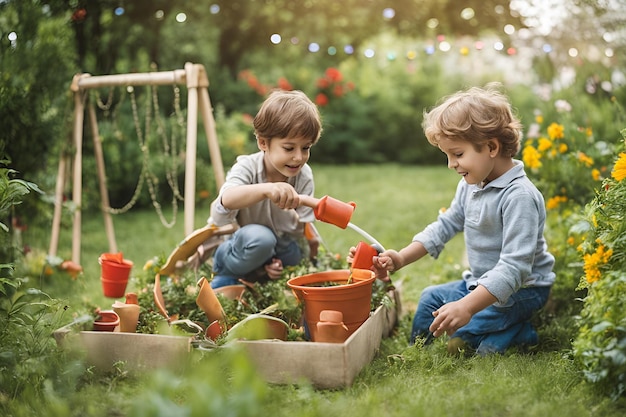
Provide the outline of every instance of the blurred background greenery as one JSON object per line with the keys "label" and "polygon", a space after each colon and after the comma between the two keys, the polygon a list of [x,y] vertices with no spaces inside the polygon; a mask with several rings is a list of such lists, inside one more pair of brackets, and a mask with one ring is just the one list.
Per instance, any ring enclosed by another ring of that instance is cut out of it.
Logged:
{"label": "blurred background greenery", "polygon": [[[271,1],[237,0],[194,2],[179,0],[0,0],[0,149],[23,178],[36,182],[49,197],[35,207],[28,200],[18,210],[24,222],[50,224],[51,202],[60,155],[72,155],[73,98],[69,88],[74,74],[87,73],[94,75],[176,70],[191,62],[204,65],[210,81],[209,89],[225,166],[231,165],[236,155],[255,150],[250,119],[271,88],[301,89],[317,102],[323,114],[325,131],[314,151],[310,164],[394,163],[427,165],[444,163],[443,155],[427,143],[421,128],[422,113],[443,96],[465,87],[499,80],[503,85],[528,130],[539,112],[546,121],[562,123],[563,113],[554,103],[564,99],[572,105],[567,117],[584,129],[593,127],[594,137],[611,143],[618,139],[625,115],[615,105],[625,101],[624,50],[624,0],[547,2],[535,0],[440,1],[430,0],[344,0]],[[181,185],[184,179],[184,141],[186,106],[186,88],[161,87],[153,90],[136,86],[132,92],[124,88],[93,89],[87,98],[97,104],[98,121],[103,144],[111,205],[120,208],[135,195],[144,156],[149,151],[148,162],[160,201],[171,201],[175,194],[165,176],[172,173]],[[86,125],[83,155],[84,184],[83,211],[98,210],[100,204],[90,130]],[[197,199],[210,198],[216,192],[206,141],[200,138],[198,152]],[[150,207],[153,203],[146,187],[138,192],[137,207]],[[142,148],[138,139],[143,134],[148,147]],[[133,115],[132,100],[136,100],[138,111]]]}

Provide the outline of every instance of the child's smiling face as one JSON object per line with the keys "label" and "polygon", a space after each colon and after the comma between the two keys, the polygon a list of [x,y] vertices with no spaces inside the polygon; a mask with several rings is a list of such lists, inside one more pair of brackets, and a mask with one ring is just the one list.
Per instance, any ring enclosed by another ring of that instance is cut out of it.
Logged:
{"label": "child's smiling face", "polygon": [[288,178],[296,176],[300,171],[304,165],[309,160],[312,143],[311,139],[297,138],[274,138],[269,141],[259,137],[258,142],[259,149],[265,152],[264,158],[266,171],[267,180],[271,182],[284,181]]}
{"label": "child's smiling face", "polygon": [[490,177],[494,169],[495,161],[492,148],[489,146],[489,142],[481,146],[480,150],[477,150],[471,142],[463,140],[455,140],[447,138],[442,138],[438,144],[440,150],[446,154],[448,161],[448,167],[454,170],[465,179],[468,184],[479,184],[485,181],[493,180]]}

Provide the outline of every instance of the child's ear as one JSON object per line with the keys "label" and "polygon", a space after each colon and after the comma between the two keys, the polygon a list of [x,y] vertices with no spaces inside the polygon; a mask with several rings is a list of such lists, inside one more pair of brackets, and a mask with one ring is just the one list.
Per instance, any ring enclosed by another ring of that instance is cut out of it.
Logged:
{"label": "child's ear", "polygon": [[500,142],[496,139],[490,139],[487,143],[488,151],[489,149],[490,156],[494,157],[498,155],[500,150]]}
{"label": "child's ear", "polygon": [[267,151],[269,147],[269,141],[266,139],[259,136],[257,136],[257,147],[262,151]]}

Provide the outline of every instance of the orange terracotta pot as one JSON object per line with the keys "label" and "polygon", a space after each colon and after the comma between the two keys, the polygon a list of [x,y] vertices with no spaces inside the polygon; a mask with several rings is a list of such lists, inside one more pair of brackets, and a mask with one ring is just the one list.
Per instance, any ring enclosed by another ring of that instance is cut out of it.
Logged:
{"label": "orange terracotta pot", "polygon": [[122,298],[125,294],[126,288],[128,281],[121,281],[105,279],[104,277],[101,277],[101,281],[102,285],[103,293],[105,297],[114,298]]}
{"label": "orange terracotta pot", "polygon": [[216,341],[223,332],[222,324],[217,320],[215,320],[206,328],[205,332],[205,336],[210,339]]}
{"label": "orange terracotta pot", "polygon": [[372,287],[376,275],[371,271],[354,269],[353,273],[349,270],[334,270],[315,273],[292,278],[287,283],[299,301],[304,302],[304,315],[312,341],[317,341],[317,324],[320,320],[320,313],[325,310],[333,310],[341,312],[343,316],[343,322],[348,329],[346,338],[356,331],[369,317],[371,310]]}
{"label": "orange terracotta pot", "polygon": [[133,264],[133,262],[129,260],[122,260],[119,262],[114,260],[110,260],[102,256],[98,258],[99,263],[101,266],[101,277],[107,280],[116,281],[128,281]]}
{"label": "orange terracotta pot", "polygon": [[378,255],[378,251],[372,246],[362,241],[357,244],[355,254],[353,258],[352,267],[358,269],[364,269],[368,270],[373,267],[373,257]]}
{"label": "orange terracotta pot", "polygon": [[213,290],[217,294],[222,294],[226,298],[232,300],[239,300],[245,291],[247,287],[243,285],[228,285],[226,286],[219,287]]}
{"label": "orange terracotta pot", "polygon": [[93,324],[93,331],[104,331],[113,332],[120,323],[120,319],[118,315],[113,311],[100,311]]}
{"label": "orange terracotta pot", "polygon": [[355,202],[346,203],[328,196],[324,196],[319,201],[317,205],[314,209],[314,216],[319,220],[336,226],[345,229],[347,226],[356,207]]}
{"label": "orange terracotta pot", "polygon": [[119,316],[120,323],[120,332],[135,333],[138,323],[140,312],[140,307],[138,304],[126,303],[116,301],[112,306],[114,312]]}

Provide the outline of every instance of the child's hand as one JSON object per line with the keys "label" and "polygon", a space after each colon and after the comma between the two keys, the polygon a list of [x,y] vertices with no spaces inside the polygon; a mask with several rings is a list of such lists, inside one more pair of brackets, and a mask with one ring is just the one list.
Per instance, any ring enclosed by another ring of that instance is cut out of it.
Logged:
{"label": "child's hand", "polygon": [[346,260],[348,264],[352,264],[354,257],[356,253],[356,248],[357,247],[353,246],[349,248],[348,256],[347,254]]}
{"label": "child's hand", "polygon": [[482,285],[478,285],[476,288],[459,300],[445,304],[437,310],[432,313],[435,318],[429,328],[436,338],[444,333],[452,335],[460,328],[468,323],[471,319],[473,315],[491,305],[498,299],[490,293],[488,289]]}
{"label": "child's hand", "polygon": [[300,194],[299,197],[299,205],[306,206],[315,209],[317,205],[318,205],[320,200],[314,197],[304,194]]}
{"label": "child's hand", "polygon": [[375,268],[392,272],[397,270],[401,268],[403,264],[400,254],[394,250],[387,250],[374,257],[373,262]]}
{"label": "child's hand", "polygon": [[275,204],[282,209],[293,209],[297,208],[300,204],[299,196],[294,187],[287,183],[283,182],[277,182],[272,184],[271,182],[272,186],[268,193],[267,198],[271,200]]}
{"label": "child's hand", "polygon": [[458,301],[454,301],[446,304],[437,310],[433,312],[434,320],[429,328],[429,329],[436,338],[445,333],[450,336],[456,332],[461,327],[465,325],[470,321],[472,314],[464,305],[464,303]]}
{"label": "child's hand", "polygon": [[271,263],[264,266],[265,270],[268,275],[269,278],[274,280],[276,279],[280,279],[282,275],[283,269],[282,261],[281,260],[277,258],[273,258]]}
{"label": "child's hand", "polygon": [[[374,256],[373,259],[373,265],[376,278],[385,281],[390,281],[389,275],[388,271],[390,270],[383,267],[377,263],[377,259],[381,256]],[[346,260],[348,264],[352,264],[356,253],[356,247],[352,246],[349,250]]]}

